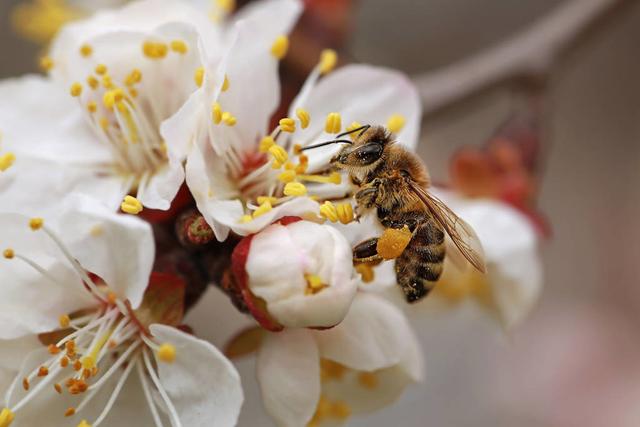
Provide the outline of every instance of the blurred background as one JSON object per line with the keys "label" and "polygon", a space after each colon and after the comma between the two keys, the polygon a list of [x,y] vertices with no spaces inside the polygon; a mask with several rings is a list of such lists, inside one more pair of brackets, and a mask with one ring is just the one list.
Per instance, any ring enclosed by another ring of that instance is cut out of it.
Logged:
{"label": "blurred background", "polygon": [[[640,1],[618,1],[585,32],[581,32],[542,72],[516,79],[503,79],[426,111],[419,154],[427,162],[435,182],[450,183],[451,160],[461,147],[482,146],[505,121],[516,114],[532,115],[539,125],[538,162],[532,172],[536,210],[552,230],[540,243],[546,278],[541,301],[526,322],[508,336],[500,333],[471,305],[462,305],[446,314],[423,319],[415,324],[426,352],[427,382],[409,389],[397,404],[371,416],[352,420],[354,426],[406,426],[463,427],[469,426],[636,427],[640,425],[640,230],[640,121]],[[358,2],[332,0],[308,2],[311,12],[302,21],[284,72],[293,87],[317,57],[317,47],[338,47],[344,59],[398,68],[418,79],[509,40],[566,4],[569,0],[421,0],[362,0]],[[11,24],[15,4],[36,2],[0,1],[0,77],[8,78],[37,70],[37,58],[44,52],[47,36],[45,26],[62,17],[53,14],[29,34],[17,34]],[[240,426],[270,426],[261,408],[257,387],[252,380],[253,362],[245,359],[239,363],[247,389],[247,398]],[[193,325],[244,321],[228,304],[212,315],[203,302],[190,314]],[[200,332],[220,346],[227,337],[207,329]],[[204,299],[219,298],[213,287]],[[587,8],[592,0],[573,0]],[[76,10],[81,10],[83,2],[75,1]],[[64,2],[43,0],[53,5]]]}

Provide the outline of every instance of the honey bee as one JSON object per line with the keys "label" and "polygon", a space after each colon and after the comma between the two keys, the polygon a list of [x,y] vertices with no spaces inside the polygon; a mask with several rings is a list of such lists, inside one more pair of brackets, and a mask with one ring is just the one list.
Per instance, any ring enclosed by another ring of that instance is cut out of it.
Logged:
{"label": "honey bee", "polygon": [[[352,182],[358,187],[355,193],[357,219],[374,208],[380,222],[385,228],[402,229],[407,227],[411,234],[410,240],[395,262],[396,279],[409,303],[415,302],[426,296],[435,285],[443,270],[446,249],[445,233],[449,236],[455,249],[475,268],[484,273],[485,269],[483,250],[478,238],[472,228],[447,207],[443,202],[428,192],[429,176],[426,167],[417,156],[396,143],[394,135],[382,126],[366,125],[338,135],[336,139],[303,148],[305,150],[336,143],[348,144],[332,158],[331,165],[348,173]],[[378,254],[378,237],[361,242],[353,248],[353,262],[379,263],[383,258]],[[356,133],[353,141],[341,138]],[[449,252],[454,261],[457,254]]]}

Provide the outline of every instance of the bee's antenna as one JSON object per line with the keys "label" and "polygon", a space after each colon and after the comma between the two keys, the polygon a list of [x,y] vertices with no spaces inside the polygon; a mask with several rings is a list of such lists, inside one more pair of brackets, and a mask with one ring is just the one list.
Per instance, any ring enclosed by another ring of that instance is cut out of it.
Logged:
{"label": "bee's antenna", "polygon": [[337,135],[336,138],[341,138],[347,135],[360,131],[360,134],[357,136],[360,136],[366,132],[366,131],[372,126],[367,124],[351,130],[342,133]]}
{"label": "bee's antenna", "polygon": [[305,147],[304,147],[299,151],[303,151],[320,147],[337,143],[342,143],[353,144],[353,142],[349,140],[343,139],[335,139],[337,140],[332,140]]}

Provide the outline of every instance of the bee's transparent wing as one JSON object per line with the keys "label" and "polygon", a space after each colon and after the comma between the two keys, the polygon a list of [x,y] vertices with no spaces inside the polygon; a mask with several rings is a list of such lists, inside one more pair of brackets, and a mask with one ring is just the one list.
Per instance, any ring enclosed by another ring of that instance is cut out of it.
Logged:
{"label": "bee's transparent wing", "polygon": [[460,218],[439,199],[429,193],[417,183],[410,181],[410,184],[414,192],[426,206],[437,222],[441,224],[444,229],[451,239],[457,249],[472,266],[484,274],[485,268],[484,252],[480,241],[472,227]]}

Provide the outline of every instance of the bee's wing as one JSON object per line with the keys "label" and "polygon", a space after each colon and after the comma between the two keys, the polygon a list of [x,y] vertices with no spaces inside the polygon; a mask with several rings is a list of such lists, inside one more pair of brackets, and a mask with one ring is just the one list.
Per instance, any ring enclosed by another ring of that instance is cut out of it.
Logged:
{"label": "bee's wing", "polygon": [[416,182],[409,180],[412,190],[422,201],[438,223],[440,223],[455,245],[460,252],[473,267],[483,273],[485,272],[485,266],[484,253],[480,241],[472,227],[459,217],[440,200],[436,197],[430,194]]}

